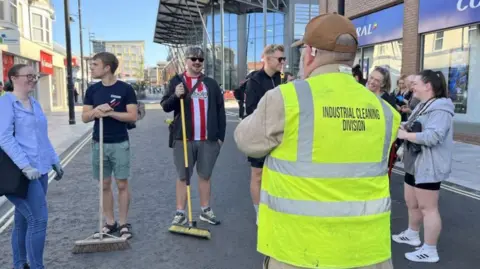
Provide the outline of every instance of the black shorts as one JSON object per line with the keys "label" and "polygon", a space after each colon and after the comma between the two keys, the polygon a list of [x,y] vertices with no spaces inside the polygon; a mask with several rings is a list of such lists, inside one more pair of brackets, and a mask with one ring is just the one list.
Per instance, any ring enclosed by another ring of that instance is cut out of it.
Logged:
{"label": "black shorts", "polygon": [[441,182],[430,183],[426,183],[416,184],[415,182],[415,178],[413,175],[406,173],[405,172],[405,177],[404,179],[405,183],[413,187],[426,190],[440,190]]}
{"label": "black shorts", "polygon": [[250,162],[251,166],[251,167],[258,168],[263,168],[265,160],[265,157],[261,158],[256,158],[248,157],[248,161]]}

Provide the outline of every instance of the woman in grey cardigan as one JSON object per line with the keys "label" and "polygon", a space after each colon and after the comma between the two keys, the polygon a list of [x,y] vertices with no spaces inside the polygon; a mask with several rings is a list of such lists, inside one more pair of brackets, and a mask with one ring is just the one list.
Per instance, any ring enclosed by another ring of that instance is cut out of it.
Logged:
{"label": "woman in grey cardigan", "polygon": [[447,92],[445,80],[443,73],[429,70],[425,70],[415,77],[414,84],[414,96],[421,101],[413,111],[406,124],[402,126],[398,133],[398,138],[406,141],[404,152],[404,162],[405,176],[404,193],[409,215],[408,229],[391,237],[395,242],[408,244],[414,246],[421,246],[421,241],[419,235],[420,224],[424,224],[424,245],[413,252],[406,253],[405,256],[408,260],[416,262],[438,262],[439,258],[436,246],[441,229],[441,220],[438,208],[439,193],[441,182],[449,177],[452,165],[453,129],[454,106],[452,102],[447,96]]}

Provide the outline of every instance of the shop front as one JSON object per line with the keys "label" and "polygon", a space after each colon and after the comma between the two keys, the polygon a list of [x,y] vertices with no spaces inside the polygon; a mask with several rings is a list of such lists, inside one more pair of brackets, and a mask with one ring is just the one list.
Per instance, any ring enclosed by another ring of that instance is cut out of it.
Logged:
{"label": "shop front", "polygon": [[476,104],[480,103],[480,76],[476,75],[480,72],[480,0],[421,0],[419,6],[419,33],[422,41],[421,56],[421,63],[422,69],[430,69],[441,72],[445,75],[449,96],[455,104],[455,120],[465,122],[480,123],[480,107]]}
{"label": "shop front", "polygon": [[[7,82],[8,82],[8,72],[13,65],[18,64],[25,64],[32,67],[35,71],[36,72],[38,72],[39,68],[38,62],[34,60],[30,59],[11,53],[3,51],[2,54],[2,66],[3,76],[2,81]],[[34,91],[33,90],[32,96],[36,98],[38,97],[38,87],[37,85]]]}
{"label": "shop front", "polygon": [[400,4],[389,8],[354,19],[352,21],[356,28],[359,42],[359,46],[354,65],[358,64],[362,67],[364,78],[367,79],[371,71],[377,66],[381,66],[386,67],[390,70],[392,82],[392,91],[396,88],[397,79],[401,76],[402,58],[402,40],[403,32],[404,4]]}

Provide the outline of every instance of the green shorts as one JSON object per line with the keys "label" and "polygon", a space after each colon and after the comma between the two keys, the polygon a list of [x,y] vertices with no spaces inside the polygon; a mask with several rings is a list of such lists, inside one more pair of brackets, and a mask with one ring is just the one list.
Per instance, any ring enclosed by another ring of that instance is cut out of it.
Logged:
{"label": "green shorts", "polygon": [[[104,155],[103,166],[103,171],[104,179],[108,178],[113,177],[118,180],[127,180],[130,176],[130,143],[128,140],[123,142],[117,143],[104,143],[103,150]],[[99,159],[99,143],[93,140],[92,145],[92,159],[93,175],[95,179],[99,179],[100,160]]]}

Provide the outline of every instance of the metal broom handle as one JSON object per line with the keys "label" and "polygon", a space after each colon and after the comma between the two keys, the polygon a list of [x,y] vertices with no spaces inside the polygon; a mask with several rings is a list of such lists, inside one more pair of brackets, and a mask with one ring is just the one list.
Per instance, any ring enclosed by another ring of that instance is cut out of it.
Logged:
{"label": "metal broom handle", "polygon": [[99,232],[100,240],[104,239],[103,238],[103,233],[102,229],[103,221],[103,157],[104,159],[103,152],[103,118],[100,118],[99,121],[99,199]]}

